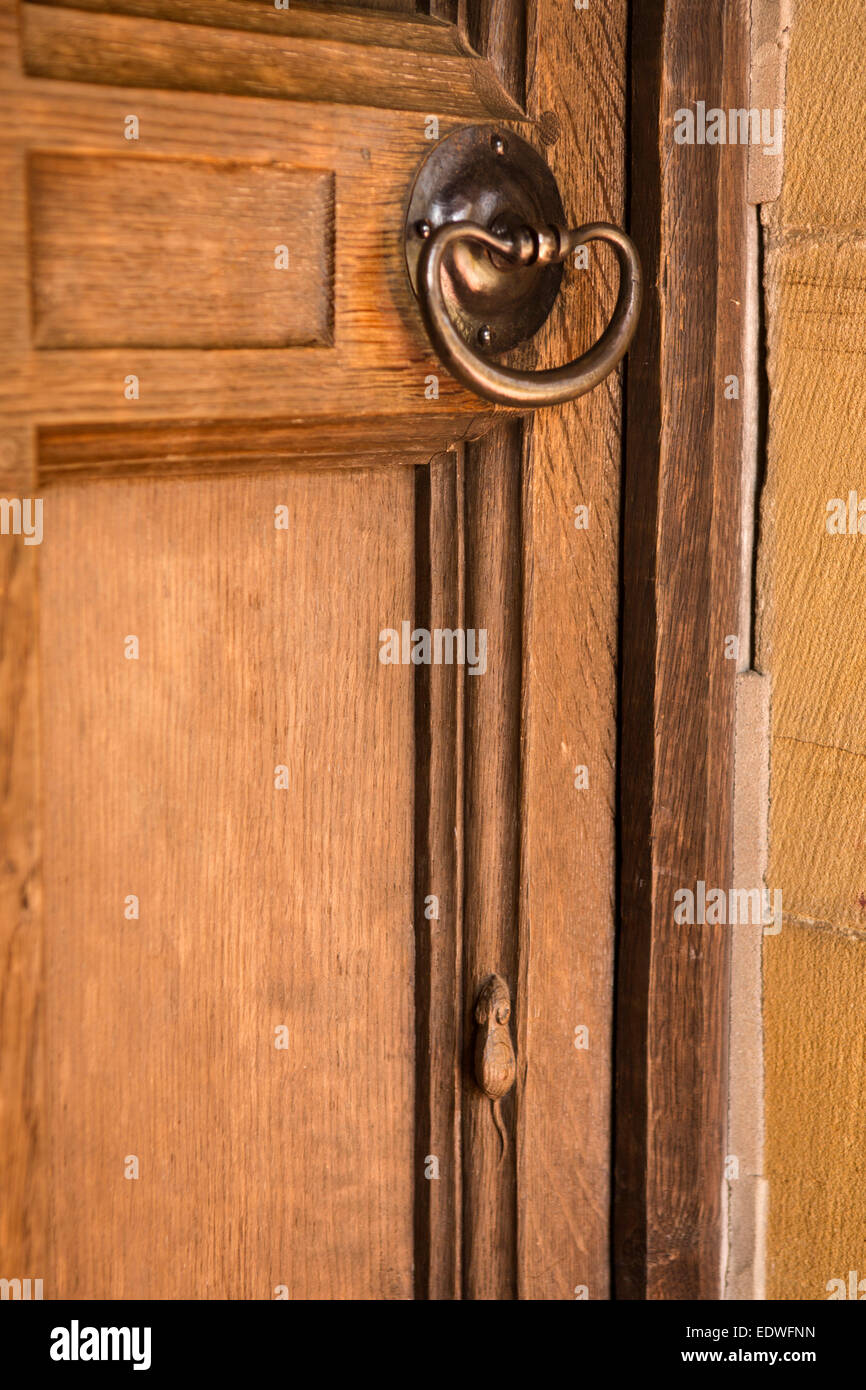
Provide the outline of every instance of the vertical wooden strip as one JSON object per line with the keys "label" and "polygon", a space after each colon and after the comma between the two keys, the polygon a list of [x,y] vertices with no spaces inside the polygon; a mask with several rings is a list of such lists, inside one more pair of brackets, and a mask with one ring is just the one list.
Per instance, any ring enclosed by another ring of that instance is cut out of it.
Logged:
{"label": "vertical wooden strip", "polygon": [[[658,626],[656,606],[656,545],[658,518],[658,461],[662,438],[661,341],[662,302],[660,294],[662,149],[658,130],[662,82],[659,48],[663,40],[664,0],[655,0],[632,20],[630,50],[631,109],[629,135],[631,172],[643,192],[629,201],[630,230],[641,256],[646,286],[643,312],[629,356],[623,493],[621,650],[618,771],[619,868],[619,934],[617,970],[614,1209],[613,1220],[614,1296],[619,1299],[645,1299],[647,1254],[648,1072],[646,1053],[649,1019],[651,928],[653,789],[656,758],[653,689]],[[644,399],[637,404],[638,388],[643,387]]]}
{"label": "vertical wooden strip", "polygon": [[[462,670],[457,665],[419,666],[415,670],[416,770],[416,1155],[415,1286],[418,1300],[448,1300],[460,1298],[460,1190],[459,1137],[461,1084],[462,998],[460,992],[460,966],[462,955],[462,883],[459,876],[458,833],[461,810],[460,745]],[[416,625],[431,631],[459,627],[461,518],[459,504],[458,456],[453,451],[416,470]]]}
{"label": "vertical wooden strip", "polygon": [[[526,453],[523,503],[524,615],[521,955],[521,1076],[519,1152],[519,1292],[522,1299],[605,1299],[609,1291],[611,1057],[614,930],[614,779],[621,391],[618,373],[590,395],[566,407],[537,413]],[[627,5],[613,0],[581,12],[548,0],[537,0],[530,32],[529,109],[549,144],[545,153],[557,178],[571,225],[597,219],[622,223],[624,196],[625,53]],[[588,270],[567,267],[543,351],[546,364],[583,350],[602,331],[615,303],[617,272],[612,256],[592,253]],[[588,507],[588,529],[576,529],[577,506]],[[576,788],[578,767],[587,769],[588,787]]]}
{"label": "vertical wooden strip", "polygon": [[527,9],[526,0],[477,0],[468,7],[466,30],[468,41],[473,48],[487,58],[506,91],[522,105],[525,97],[526,75],[526,33]]}
{"label": "vertical wooden strip", "polygon": [[[25,544],[24,535],[0,535],[0,705],[3,715],[0,749],[0,1078],[0,1276],[10,1279],[43,1279],[46,1298],[54,1295],[45,1240],[48,1210],[43,1098],[44,1066],[42,895],[40,864],[37,657],[37,546]],[[0,446],[0,497],[11,500],[35,497],[32,431],[22,428],[6,432]]]}
{"label": "vertical wooden strip", "polygon": [[[43,930],[39,794],[37,545],[25,545],[22,535],[0,535],[0,936],[0,1278],[43,1278],[46,1298],[54,1293],[46,1238],[49,1187],[45,1167]],[[25,165],[21,150],[7,144],[0,157],[0,338],[7,350],[0,388],[0,408],[16,419],[26,371],[25,355],[29,342],[29,281],[21,251],[26,224]],[[35,498],[37,475],[34,431],[29,423],[5,423],[0,441],[0,498]],[[3,63],[14,66],[18,59],[14,38],[15,12],[5,5],[0,11]],[[43,527],[52,523],[43,506]]]}
{"label": "vertical wooden strip", "polygon": [[[754,263],[757,220],[748,195],[750,161],[756,151],[743,144],[730,146],[720,163],[717,214],[719,283],[716,304],[716,355],[713,466],[714,489],[710,566],[713,583],[710,611],[709,715],[711,735],[707,761],[708,801],[707,856],[717,855],[727,889],[735,885],[735,767],[737,724],[743,672],[752,666],[753,550],[756,452],[757,366],[754,337],[760,312]],[[737,1248],[762,1242],[765,1187],[750,1176],[758,1171],[750,1146],[741,1152],[739,1138],[746,1133],[754,1143],[760,1123],[754,1109],[749,1113],[754,1075],[760,1071],[760,1055],[752,1057],[745,1093],[732,1104],[735,1079],[730,1070],[735,1009],[759,1016],[760,952],[754,929],[729,927],[716,949],[714,974],[708,979],[708,1005],[717,1018],[716,1047],[720,1089],[708,1088],[706,1159],[712,1183],[718,1160],[712,1146],[721,1138],[723,1173],[727,1187],[719,1215],[718,1244],[713,1237],[708,1250],[705,1285],[716,1298],[724,1295],[726,1269],[717,1270],[726,1251],[728,1264],[736,1264]],[[728,0],[723,11],[723,63],[720,106],[727,110],[751,106],[750,3],[746,0]],[[740,989],[747,993],[735,1004],[734,947],[740,951]],[[743,1179],[729,1180],[727,1154],[735,1155]],[[749,890],[762,886],[763,874],[740,886]],[[731,1121],[737,1113],[749,1117],[737,1132]],[[728,388],[734,375],[740,388],[736,399]],[[738,639],[733,659],[728,646],[732,634]],[[742,970],[746,951],[748,975],[744,984]]]}
{"label": "vertical wooden strip", "polygon": [[[419,0],[419,8],[424,9],[432,16],[453,24],[460,24],[461,10],[465,12],[466,0]],[[466,28],[464,23],[460,28]]]}
{"label": "vertical wooden strip", "polygon": [[[464,1295],[471,1300],[499,1300],[515,1298],[516,1228],[514,1090],[500,1103],[508,1143],[503,1153],[491,1103],[473,1084],[474,1003],[487,976],[496,972],[506,979],[514,1002],[517,996],[519,748],[521,632],[520,627],[520,426],[516,423],[500,427],[479,445],[468,447],[466,466],[466,627],[486,632],[487,654],[486,672],[465,673],[466,713],[464,866],[465,1072],[464,1107]],[[512,1036],[519,1010],[512,1013]]]}
{"label": "vertical wooden strip", "polygon": [[454,24],[465,44],[486,59],[505,90],[522,107],[525,102],[526,80],[526,60],[527,0],[427,0],[429,15]]}
{"label": "vertical wooden strip", "polygon": [[674,114],[699,102],[747,107],[746,18],[741,0],[654,0],[635,12],[632,34],[632,229],[644,262],[648,291],[643,321],[629,360],[623,553],[622,732],[620,753],[621,915],[618,980],[615,1266],[618,1298],[718,1299],[723,1240],[721,1200],[726,1110],[728,927],[674,923],[675,891],[731,887],[733,713],[736,660],[725,658],[725,636],[737,634],[739,589],[741,406],[724,400],[724,376],[744,372],[741,343],[745,272],[743,151],[725,146],[673,143]]}

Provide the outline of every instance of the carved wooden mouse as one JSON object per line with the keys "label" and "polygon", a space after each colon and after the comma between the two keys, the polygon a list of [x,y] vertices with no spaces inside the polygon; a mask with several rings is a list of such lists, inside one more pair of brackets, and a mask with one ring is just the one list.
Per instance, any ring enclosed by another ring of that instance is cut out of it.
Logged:
{"label": "carved wooden mouse", "polygon": [[501,1159],[507,1150],[507,1135],[501,1118],[500,1101],[512,1087],[516,1078],[516,1061],[508,1024],[511,1012],[510,994],[505,980],[497,974],[492,974],[483,984],[476,1000],[475,1013],[476,1032],[474,1062],[475,1081],[481,1091],[491,1100],[493,1119],[501,1140]]}

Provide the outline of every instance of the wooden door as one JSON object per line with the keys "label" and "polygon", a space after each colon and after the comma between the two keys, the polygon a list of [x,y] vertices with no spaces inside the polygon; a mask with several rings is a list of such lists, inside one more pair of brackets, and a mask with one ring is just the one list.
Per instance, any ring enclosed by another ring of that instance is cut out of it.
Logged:
{"label": "wooden door", "polygon": [[[583,401],[527,419],[490,407],[452,382],[428,346],[403,265],[402,216],[414,174],[434,140],[473,122],[523,134],[552,166],[570,219],[622,221],[626,4],[362,0],[350,7],[251,0],[0,0],[2,247],[2,726],[0,1276],[43,1279],[45,1298],[560,1299],[608,1297],[614,864],[615,672],[620,390],[616,374]],[[569,267],[553,316],[524,360],[560,362],[598,336],[616,298],[616,263],[600,251],[588,272]],[[518,1084],[501,1106],[504,1141],[472,1075],[473,1003],[493,971],[511,990]],[[485,664],[383,662],[383,631],[485,631]]]}

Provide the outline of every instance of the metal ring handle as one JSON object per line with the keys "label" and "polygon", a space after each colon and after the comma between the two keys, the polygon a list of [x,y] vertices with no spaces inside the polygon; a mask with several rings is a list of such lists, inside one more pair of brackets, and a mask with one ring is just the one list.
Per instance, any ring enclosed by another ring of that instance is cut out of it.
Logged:
{"label": "metal ring handle", "polygon": [[[430,340],[446,368],[469,389],[493,403],[514,407],[534,408],[566,402],[588,393],[616,367],[629,347],[637,327],[642,299],[642,272],[636,248],[628,235],[611,224],[595,223],[571,231],[563,228],[520,228],[516,233],[501,235],[478,224],[458,221],[440,225],[424,244],[418,264],[418,293],[420,309]],[[461,338],[448,313],[441,278],[444,257],[449,248],[462,239],[472,239],[514,266],[563,261],[576,247],[597,239],[612,245],[620,266],[620,287],[612,319],[596,344],[582,355],[565,365],[536,372],[522,372],[481,357]]]}

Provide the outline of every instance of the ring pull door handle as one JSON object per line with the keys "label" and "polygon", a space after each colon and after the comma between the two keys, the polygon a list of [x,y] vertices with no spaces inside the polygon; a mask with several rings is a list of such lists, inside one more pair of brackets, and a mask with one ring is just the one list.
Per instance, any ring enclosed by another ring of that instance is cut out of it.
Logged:
{"label": "ring pull door handle", "polygon": [[[551,226],[543,229],[521,227],[515,234],[500,235],[472,222],[457,222],[440,226],[425,243],[419,259],[418,290],[420,308],[430,341],[450,373],[476,394],[501,405],[532,408],[563,403],[583,395],[599,384],[618,364],[629,347],[637,327],[642,298],[642,273],[635,245],[625,233],[610,224],[594,223],[573,231]],[[564,365],[536,372],[523,372],[484,358],[460,334],[449,316],[442,280],[443,259],[450,246],[466,238],[501,256],[511,266],[560,264],[577,246],[599,239],[614,247],[620,266],[619,294],[613,316],[598,342],[583,355]]]}
{"label": "ring pull door handle", "polygon": [[[422,164],[413,186],[404,231],[407,268],[430,342],[451,374],[478,395],[497,404],[523,409],[566,402],[592,390],[617,366],[634,338],[642,303],[642,272],[636,248],[624,231],[601,221],[568,231],[556,182],[540,155],[518,136],[489,127],[465,127],[440,142]],[[576,247],[600,240],[612,247],[619,261],[619,292],[612,318],[596,345],[568,364],[536,372],[520,371],[492,359],[535,333],[548,316],[560,286],[563,263]]]}

